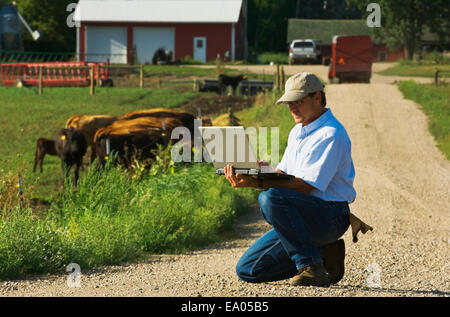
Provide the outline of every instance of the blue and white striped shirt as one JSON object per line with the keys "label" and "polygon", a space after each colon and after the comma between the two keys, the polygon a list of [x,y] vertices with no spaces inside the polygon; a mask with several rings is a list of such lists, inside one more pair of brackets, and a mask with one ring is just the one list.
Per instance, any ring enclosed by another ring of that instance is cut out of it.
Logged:
{"label": "blue and white striped shirt", "polygon": [[286,173],[290,174],[302,179],[315,188],[310,193],[311,195],[322,199],[326,201],[346,201],[350,203],[354,201],[356,196],[356,192],[353,186],[355,172],[351,154],[351,143],[348,135],[345,129],[342,125],[333,115],[329,108],[327,111],[314,121],[303,127],[301,123],[297,124],[291,131],[288,140],[288,144],[282,159],[276,168]]}

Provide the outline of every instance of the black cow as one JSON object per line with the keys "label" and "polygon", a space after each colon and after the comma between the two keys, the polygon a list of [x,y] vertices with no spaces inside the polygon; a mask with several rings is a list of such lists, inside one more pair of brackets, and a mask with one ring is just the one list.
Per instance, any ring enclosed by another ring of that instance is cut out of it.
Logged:
{"label": "black cow", "polygon": [[222,96],[228,86],[231,86],[233,90],[233,95],[235,95],[236,89],[241,81],[246,79],[246,76],[242,74],[237,76],[229,76],[222,74],[220,74],[218,78],[218,86],[219,92]]}
{"label": "black cow", "polygon": [[37,141],[35,157],[33,172],[35,172],[38,164],[39,164],[41,174],[43,170],[42,166],[43,164],[43,160],[46,154],[51,155],[57,155],[55,147],[55,142],[56,141],[43,138],[39,138]]}
{"label": "black cow", "polygon": [[173,56],[173,52],[170,50],[166,50],[162,48],[158,48],[160,49],[156,50],[153,56],[152,60],[152,64],[155,65],[170,64],[172,61]]}
{"label": "black cow", "polygon": [[75,174],[75,187],[79,177],[79,170],[82,165],[82,157],[86,154],[87,148],[87,143],[85,138],[82,132],[72,127],[68,129],[61,129],[58,134],[55,145],[56,151],[61,160],[61,164],[64,177],[68,177],[71,168],[74,164],[76,165]]}

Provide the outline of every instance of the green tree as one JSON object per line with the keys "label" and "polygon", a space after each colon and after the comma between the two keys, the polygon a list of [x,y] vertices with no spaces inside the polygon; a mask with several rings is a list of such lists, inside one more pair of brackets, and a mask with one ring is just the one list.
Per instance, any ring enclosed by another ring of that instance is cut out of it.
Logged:
{"label": "green tree", "polygon": [[[75,42],[76,30],[67,26],[67,18],[70,12],[65,11],[69,3],[78,2],[75,0],[16,0],[17,8],[33,30],[37,29],[43,32],[43,37],[37,42],[33,41],[30,34],[25,29],[23,36],[25,50],[48,51],[75,51]],[[8,0],[0,0],[0,7],[7,3],[11,3],[14,1]]]}
{"label": "green tree", "polygon": [[[381,27],[373,28],[374,37],[381,40],[387,44],[390,49],[395,49],[404,44],[407,52],[407,59],[412,59],[415,51],[420,47],[420,40],[425,26],[428,26],[430,29],[443,37],[448,31],[448,25],[450,18],[448,0],[405,0],[401,1],[395,0],[377,0],[376,3],[380,4],[381,14]],[[357,5],[365,13],[367,5],[373,1],[369,0],[365,1],[357,0],[347,0],[348,3]],[[371,12],[366,12],[366,18]]]}
{"label": "green tree", "polygon": [[275,1],[271,0],[248,0],[248,39],[250,50],[253,54],[271,51],[275,52],[279,51],[286,52],[287,48],[287,31],[288,19],[292,18],[311,19],[352,19],[361,18],[361,13],[355,5],[348,5],[345,0],[279,0]]}

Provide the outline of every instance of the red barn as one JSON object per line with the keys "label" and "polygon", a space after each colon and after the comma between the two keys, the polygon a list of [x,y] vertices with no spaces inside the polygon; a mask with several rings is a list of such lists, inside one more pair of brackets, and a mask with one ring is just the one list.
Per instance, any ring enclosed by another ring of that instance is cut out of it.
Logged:
{"label": "red barn", "polygon": [[174,60],[178,60],[188,56],[200,61],[205,62],[216,59],[218,53],[222,56],[229,55],[230,60],[241,59],[243,54],[244,20],[242,0],[80,0],[75,11],[74,20],[78,23],[77,32],[77,52],[83,61],[105,62],[107,58],[113,63],[126,63],[131,64],[135,55],[140,63],[151,63],[154,52],[160,48],[172,51]]}

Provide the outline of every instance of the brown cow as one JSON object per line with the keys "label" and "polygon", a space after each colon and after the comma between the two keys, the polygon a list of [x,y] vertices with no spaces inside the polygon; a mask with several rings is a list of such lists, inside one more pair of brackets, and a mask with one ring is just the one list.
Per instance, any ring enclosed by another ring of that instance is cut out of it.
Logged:
{"label": "brown cow", "polygon": [[[104,128],[97,130],[94,137],[94,142],[96,142],[101,135],[104,134],[108,135],[111,134],[127,134],[141,131],[147,129],[151,129],[158,128],[165,131],[167,139],[168,141],[173,130],[177,127],[187,127],[193,134],[194,118],[192,116],[192,122],[184,122],[178,118],[168,117],[159,117],[145,116],[143,117],[139,117],[135,119],[129,120],[119,120]],[[176,140],[172,140],[172,144],[173,142]]]}
{"label": "brown cow", "polygon": [[144,116],[129,120],[120,120],[116,121],[107,127],[99,129],[96,133],[94,139],[96,143],[96,147],[97,157],[100,163],[104,164],[104,159],[106,151],[106,140],[110,139],[110,147],[111,151],[115,150],[119,153],[119,157],[128,159],[130,157],[125,157],[124,148],[127,147],[130,151],[130,147],[134,147],[133,151],[145,151],[143,158],[147,158],[152,147],[156,147],[156,144],[161,144],[174,143],[178,141],[177,139],[170,139],[172,131],[178,127],[189,127],[192,134],[195,117],[191,116],[191,122],[174,117],[162,117]]}
{"label": "brown cow", "polygon": [[180,110],[176,109],[166,108],[153,108],[155,109],[140,110],[129,112],[124,115],[119,117],[118,120],[130,120],[145,117],[151,117],[164,119],[167,118],[172,118],[180,120],[184,124],[182,125],[188,128],[188,129],[192,129],[194,124],[195,116],[185,111]]}
{"label": "brown cow", "polygon": [[94,138],[96,131],[100,128],[106,127],[118,119],[118,116],[100,115],[76,115],[69,118],[66,122],[66,129],[72,127],[82,132],[86,140],[88,147],[91,147],[91,163],[95,158],[95,143]]}
{"label": "brown cow", "polygon": [[37,140],[35,157],[33,171],[34,173],[36,170],[36,166],[39,164],[41,174],[43,172],[43,168],[42,167],[44,158],[46,154],[51,155],[57,155],[55,147],[55,141],[53,140],[42,138],[40,138]]}

